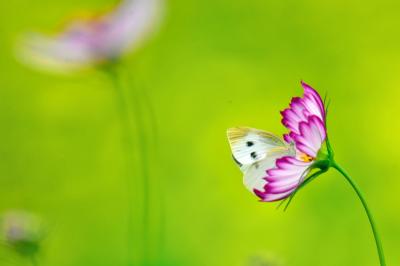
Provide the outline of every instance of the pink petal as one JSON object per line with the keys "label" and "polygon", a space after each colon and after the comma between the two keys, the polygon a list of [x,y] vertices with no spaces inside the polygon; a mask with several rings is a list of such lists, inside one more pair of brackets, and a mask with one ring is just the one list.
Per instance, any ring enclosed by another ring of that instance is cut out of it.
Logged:
{"label": "pink petal", "polygon": [[294,132],[299,133],[298,130],[298,126],[300,122],[307,120],[307,113],[302,101],[302,99],[298,97],[295,97],[291,99],[290,107],[286,109],[281,112],[282,118],[282,124],[290,130]]}
{"label": "pink petal", "polygon": [[266,183],[272,183],[276,186],[282,186],[298,181],[298,173],[297,171],[288,175],[283,173],[281,174],[283,175],[279,175],[278,176],[279,172],[274,176],[267,176],[263,178],[268,182]]}
{"label": "pink petal", "polygon": [[278,194],[268,194],[258,191],[254,191],[258,197],[259,196],[261,199],[261,201],[267,202],[271,202],[280,200],[285,198],[289,196],[294,190],[292,190],[287,192]]}
{"label": "pink petal", "polygon": [[292,182],[292,183],[284,185],[276,186],[271,185],[266,188],[265,189],[265,193],[268,194],[279,194],[288,192],[293,190],[297,188],[298,187],[300,182]]}
{"label": "pink petal", "polygon": [[276,162],[276,167],[272,169],[267,171],[267,175],[264,179],[268,182],[264,187],[264,191],[258,190],[254,190],[254,193],[261,198],[262,201],[274,201],[282,199],[290,195],[301,183],[311,163],[301,161],[293,157],[288,156],[280,158]]}
{"label": "pink petal", "polygon": [[284,133],[283,138],[288,144],[289,142],[289,144],[294,142],[295,141],[291,138],[289,134],[285,134]]}
{"label": "pink petal", "polygon": [[326,137],[326,130],[324,125],[320,118],[316,116],[310,116],[307,122],[301,122],[299,126],[300,134],[291,133],[292,140],[294,138],[296,144],[296,148],[300,151],[312,157],[316,157],[320,148]]}
{"label": "pink petal", "polygon": [[301,84],[304,90],[303,98],[296,97],[292,98],[289,108],[286,109],[281,112],[282,118],[282,124],[286,127],[292,132],[299,134],[301,129],[299,127],[301,122],[307,122],[309,116],[316,116],[321,119],[321,121],[325,122],[325,111],[323,103],[321,98],[319,94],[312,87],[302,81]]}
{"label": "pink petal", "polygon": [[[302,81],[301,84],[304,90],[304,95],[312,101],[314,106],[313,108],[315,111],[315,113],[313,114],[317,115],[323,122],[325,119],[325,110],[323,102],[318,92],[309,85]],[[314,107],[317,107],[315,110]]]}

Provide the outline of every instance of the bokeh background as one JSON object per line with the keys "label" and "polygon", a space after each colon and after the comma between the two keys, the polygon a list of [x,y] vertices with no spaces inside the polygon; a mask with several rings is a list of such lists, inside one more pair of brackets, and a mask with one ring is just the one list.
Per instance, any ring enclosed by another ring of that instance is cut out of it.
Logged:
{"label": "bokeh background", "polygon": [[[292,96],[301,95],[300,79],[306,81],[332,100],[329,116],[329,132],[338,162],[352,174],[364,191],[377,221],[389,265],[400,265],[400,238],[399,171],[400,145],[398,140],[400,107],[398,101],[400,94],[400,2],[392,0],[372,1],[331,1],[303,0],[299,1],[231,0],[171,0],[166,3],[166,15],[158,33],[144,46],[124,59],[123,73],[133,79],[140,96],[127,90],[128,99],[136,103],[147,95],[154,109],[157,132],[148,122],[144,129],[149,137],[157,139],[147,146],[150,160],[152,256],[162,256],[166,264],[198,266],[229,265],[277,265],[370,266],[379,265],[372,234],[361,205],[352,190],[340,175],[331,170],[301,192],[287,212],[276,210],[276,204],[261,203],[243,187],[241,173],[232,161],[225,133],[229,126],[246,125],[281,134],[285,130],[280,124],[280,111],[286,107]],[[135,192],[128,194],[123,173],[123,150],[121,146],[121,127],[116,108],[115,94],[109,80],[96,71],[72,76],[52,75],[34,70],[16,61],[15,47],[19,34],[32,30],[52,30],[70,14],[80,10],[94,10],[114,4],[113,0],[15,0],[0,2],[0,210],[21,209],[38,214],[48,223],[49,229],[39,257],[40,265],[75,266],[102,265],[126,265],[128,254],[140,250],[141,183],[137,181]],[[126,250],[127,201],[137,205],[136,251]],[[0,265],[29,265],[29,261],[18,258],[11,250],[1,249]]]}

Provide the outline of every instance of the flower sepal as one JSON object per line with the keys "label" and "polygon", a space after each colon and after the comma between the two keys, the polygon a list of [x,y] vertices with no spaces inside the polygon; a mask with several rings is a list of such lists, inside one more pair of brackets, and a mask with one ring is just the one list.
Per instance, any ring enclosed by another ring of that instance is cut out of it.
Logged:
{"label": "flower sepal", "polygon": [[310,169],[320,169],[321,171],[325,172],[329,169],[331,165],[331,161],[327,159],[322,159],[320,160],[316,160],[312,165]]}
{"label": "flower sepal", "polygon": [[317,154],[315,163],[313,164],[314,168],[318,168],[325,171],[329,169],[334,161],[334,154],[329,142],[328,138],[326,138],[326,141],[322,144],[320,149]]}
{"label": "flower sepal", "polygon": [[312,168],[315,169],[317,168],[321,170],[326,171],[331,167],[331,161],[328,155],[326,154],[322,154],[322,155],[317,157],[316,161],[313,163]]}

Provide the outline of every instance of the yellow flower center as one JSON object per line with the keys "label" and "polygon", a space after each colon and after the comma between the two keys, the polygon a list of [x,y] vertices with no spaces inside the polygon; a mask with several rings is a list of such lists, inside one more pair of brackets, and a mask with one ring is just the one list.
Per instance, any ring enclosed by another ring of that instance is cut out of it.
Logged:
{"label": "yellow flower center", "polygon": [[314,157],[308,155],[304,153],[301,153],[299,157],[300,157],[300,161],[301,160],[304,162],[310,162],[314,160],[316,158],[312,158]]}

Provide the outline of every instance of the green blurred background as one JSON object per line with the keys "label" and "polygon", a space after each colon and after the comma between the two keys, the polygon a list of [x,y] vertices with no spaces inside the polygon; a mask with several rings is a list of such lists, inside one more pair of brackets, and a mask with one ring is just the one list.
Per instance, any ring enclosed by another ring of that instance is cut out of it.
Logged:
{"label": "green blurred background", "polygon": [[[331,170],[301,192],[287,212],[276,210],[276,204],[261,203],[242,186],[242,175],[232,161],[225,134],[227,127],[238,125],[246,125],[281,134],[286,130],[281,126],[279,111],[286,107],[292,96],[301,95],[300,79],[306,81],[332,100],[329,117],[329,132],[338,162],[351,173],[364,191],[377,220],[389,265],[400,265],[400,243],[399,170],[400,145],[398,141],[400,106],[398,102],[400,94],[400,1],[331,1],[303,0],[299,1],[233,0],[172,0],[167,2],[166,16],[158,34],[142,48],[125,59],[124,74],[134,79],[140,94],[127,93],[131,101],[143,100],[146,92],[154,107],[157,125],[157,142],[147,146],[150,157],[152,256],[158,256],[161,244],[164,259],[171,265],[211,266],[218,265],[259,265],[248,263],[256,257],[264,259],[271,265],[373,266],[378,264],[373,238],[367,219],[356,196],[340,175]],[[96,72],[71,77],[51,75],[33,70],[18,63],[15,57],[15,44],[21,33],[32,30],[52,30],[69,14],[79,10],[94,10],[114,4],[113,0],[71,0],[53,1],[14,0],[0,2],[0,211],[23,209],[39,214],[51,227],[39,258],[40,264],[53,266],[126,265],[127,253],[140,251],[141,189],[140,176],[135,182],[136,190],[128,195],[124,175],[121,129],[112,85],[106,77]],[[134,202],[137,221],[135,240],[138,250],[128,251],[126,246],[127,200]],[[29,265],[7,250],[2,250],[0,265]],[[149,124],[144,128],[149,139],[155,136]],[[165,227],[165,235],[161,241],[158,232]],[[134,130],[131,137],[138,139]]]}

